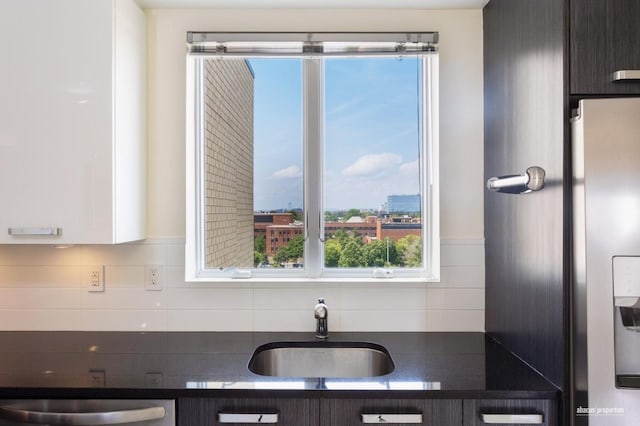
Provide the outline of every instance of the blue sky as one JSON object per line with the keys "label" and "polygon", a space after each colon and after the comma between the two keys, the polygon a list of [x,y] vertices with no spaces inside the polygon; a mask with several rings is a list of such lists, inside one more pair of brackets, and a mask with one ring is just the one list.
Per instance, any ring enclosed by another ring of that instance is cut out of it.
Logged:
{"label": "blue sky", "polygon": [[[418,194],[418,118],[417,103],[418,59],[375,58],[369,59],[329,59],[325,61],[325,183],[324,209],[377,208],[392,194]],[[302,134],[302,61],[298,59],[251,59],[251,65],[255,73],[254,120],[254,207],[258,211],[303,206],[302,176],[303,159]]]}

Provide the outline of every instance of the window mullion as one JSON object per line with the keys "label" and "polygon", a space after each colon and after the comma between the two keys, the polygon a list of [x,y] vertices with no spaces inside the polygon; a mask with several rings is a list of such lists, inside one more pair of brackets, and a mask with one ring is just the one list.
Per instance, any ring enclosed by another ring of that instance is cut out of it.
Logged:
{"label": "window mullion", "polygon": [[323,262],[322,258],[321,231],[322,220],[321,216],[322,208],[322,181],[323,159],[322,145],[323,137],[323,59],[315,58],[303,60],[304,138],[304,187],[306,239],[305,244],[305,268],[309,277],[317,277],[321,274]]}

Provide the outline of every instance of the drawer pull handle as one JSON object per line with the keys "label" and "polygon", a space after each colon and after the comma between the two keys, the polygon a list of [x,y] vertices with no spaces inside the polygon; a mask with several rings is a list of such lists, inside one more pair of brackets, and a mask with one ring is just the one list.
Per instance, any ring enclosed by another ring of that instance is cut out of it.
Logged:
{"label": "drawer pull handle", "polygon": [[634,80],[640,79],[640,70],[619,70],[613,73],[613,81]]}
{"label": "drawer pull handle", "polygon": [[392,424],[420,424],[423,422],[423,418],[422,414],[362,414],[361,419],[362,423],[374,423],[381,424],[379,423]]}
{"label": "drawer pull handle", "polygon": [[482,413],[481,418],[482,422],[486,424],[543,424],[543,416],[540,414],[488,414]]}
{"label": "drawer pull handle", "polygon": [[257,413],[248,414],[228,413],[218,413],[218,423],[244,423],[267,424],[273,424],[278,422],[278,414],[276,413],[263,414]]}
{"label": "drawer pull handle", "polygon": [[48,227],[39,227],[23,228],[18,227],[14,228],[8,228],[8,234],[14,236],[58,236],[62,235],[62,228]]}

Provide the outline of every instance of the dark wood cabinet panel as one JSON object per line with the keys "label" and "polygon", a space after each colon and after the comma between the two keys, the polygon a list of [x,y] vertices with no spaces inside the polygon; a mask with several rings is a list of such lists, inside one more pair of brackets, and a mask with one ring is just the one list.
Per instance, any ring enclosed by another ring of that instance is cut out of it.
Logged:
{"label": "dark wood cabinet panel", "polygon": [[640,70],[640,0],[570,0],[570,55],[571,93],[575,95],[626,94],[640,94],[640,80],[613,82],[613,73],[618,70]]}
{"label": "dark wood cabinet panel", "polygon": [[529,166],[540,166],[546,170],[546,187],[540,191],[524,195],[514,195],[484,191],[486,307],[486,331],[507,349],[532,366],[560,388],[564,388],[566,368],[567,344],[565,281],[564,179],[566,132],[565,123],[568,119],[564,48],[565,13],[563,1],[551,0],[492,0],[484,9],[484,77],[485,109],[484,158],[485,180],[493,176],[523,173]]}
{"label": "dark wood cabinet panel", "polygon": [[[278,414],[278,425],[291,426],[317,426],[319,415],[318,411],[319,401],[315,399],[289,398],[180,398],[178,402],[178,426],[210,426],[222,424],[218,420],[219,413],[236,414]],[[253,423],[234,423],[238,425],[249,425]]]}
{"label": "dark wood cabinet panel", "polygon": [[[464,400],[464,426],[480,426],[488,424],[482,421],[482,414],[515,415],[541,415],[543,421],[542,425],[547,426],[553,426],[557,425],[557,419],[556,402],[549,400]],[[523,423],[503,423],[506,425],[515,425]]]}
{"label": "dark wood cabinet panel", "polygon": [[361,424],[361,414],[422,414],[423,425],[442,426],[462,426],[462,400],[456,400],[384,399],[344,399],[321,399],[320,416],[320,426],[351,426]]}
{"label": "dark wood cabinet panel", "polygon": [[[362,414],[383,416],[378,423],[397,424],[413,424],[389,417],[389,415],[422,415],[422,425],[433,426],[454,426],[483,425],[482,414],[496,414],[541,415],[545,426],[557,426],[557,403],[553,400],[501,399],[461,400],[455,399],[347,398],[206,398],[179,398],[178,403],[177,418],[179,426],[209,426],[223,424],[219,422],[219,414],[278,414],[277,424],[288,426],[352,426],[362,424]],[[252,423],[233,423],[239,425],[250,425],[264,422],[254,418]]]}

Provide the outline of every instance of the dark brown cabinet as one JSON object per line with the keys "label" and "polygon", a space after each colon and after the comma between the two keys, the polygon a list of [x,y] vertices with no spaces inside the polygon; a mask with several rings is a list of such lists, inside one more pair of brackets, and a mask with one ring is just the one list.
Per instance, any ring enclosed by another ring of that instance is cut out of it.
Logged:
{"label": "dark brown cabinet", "polygon": [[178,426],[207,426],[233,424],[237,426],[243,425],[266,424],[276,424],[284,426],[317,426],[319,415],[318,410],[319,400],[302,398],[179,398],[178,403]]}
{"label": "dark brown cabinet", "polygon": [[337,399],[322,399],[320,405],[320,426],[350,426],[369,423],[392,424],[402,425],[407,424],[417,424],[437,426],[462,426],[462,401],[439,399],[430,400],[418,399]]}
{"label": "dark brown cabinet", "polygon": [[464,400],[464,426],[479,426],[491,424],[513,425],[526,424],[537,424],[547,426],[553,426],[557,425],[557,415],[555,402],[550,400],[532,400],[522,399],[501,400]]}
{"label": "dark brown cabinet", "polygon": [[[324,397],[306,398],[277,397],[273,398],[213,398],[179,398],[178,403],[178,426],[207,426],[231,424],[238,425],[273,424],[288,426],[349,426],[371,424],[407,425],[416,424],[432,426],[460,426],[496,424],[516,425],[526,423],[547,426],[556,426],[558,415],[556,401],[540,399],[431,399],[409,398],[328,398]],[[504,423],[512,419],[514,423]]]}
{"label": "dark brown cabinet", "polygon": [[640,70],[640,2],[636,0],[570,0],[570,20],[569,31],[570,53],[570,89],[572,95],[629,94],[640,94],[640,80],[636,74],[635,79],[614,81],[614,72],[622,70]]}

